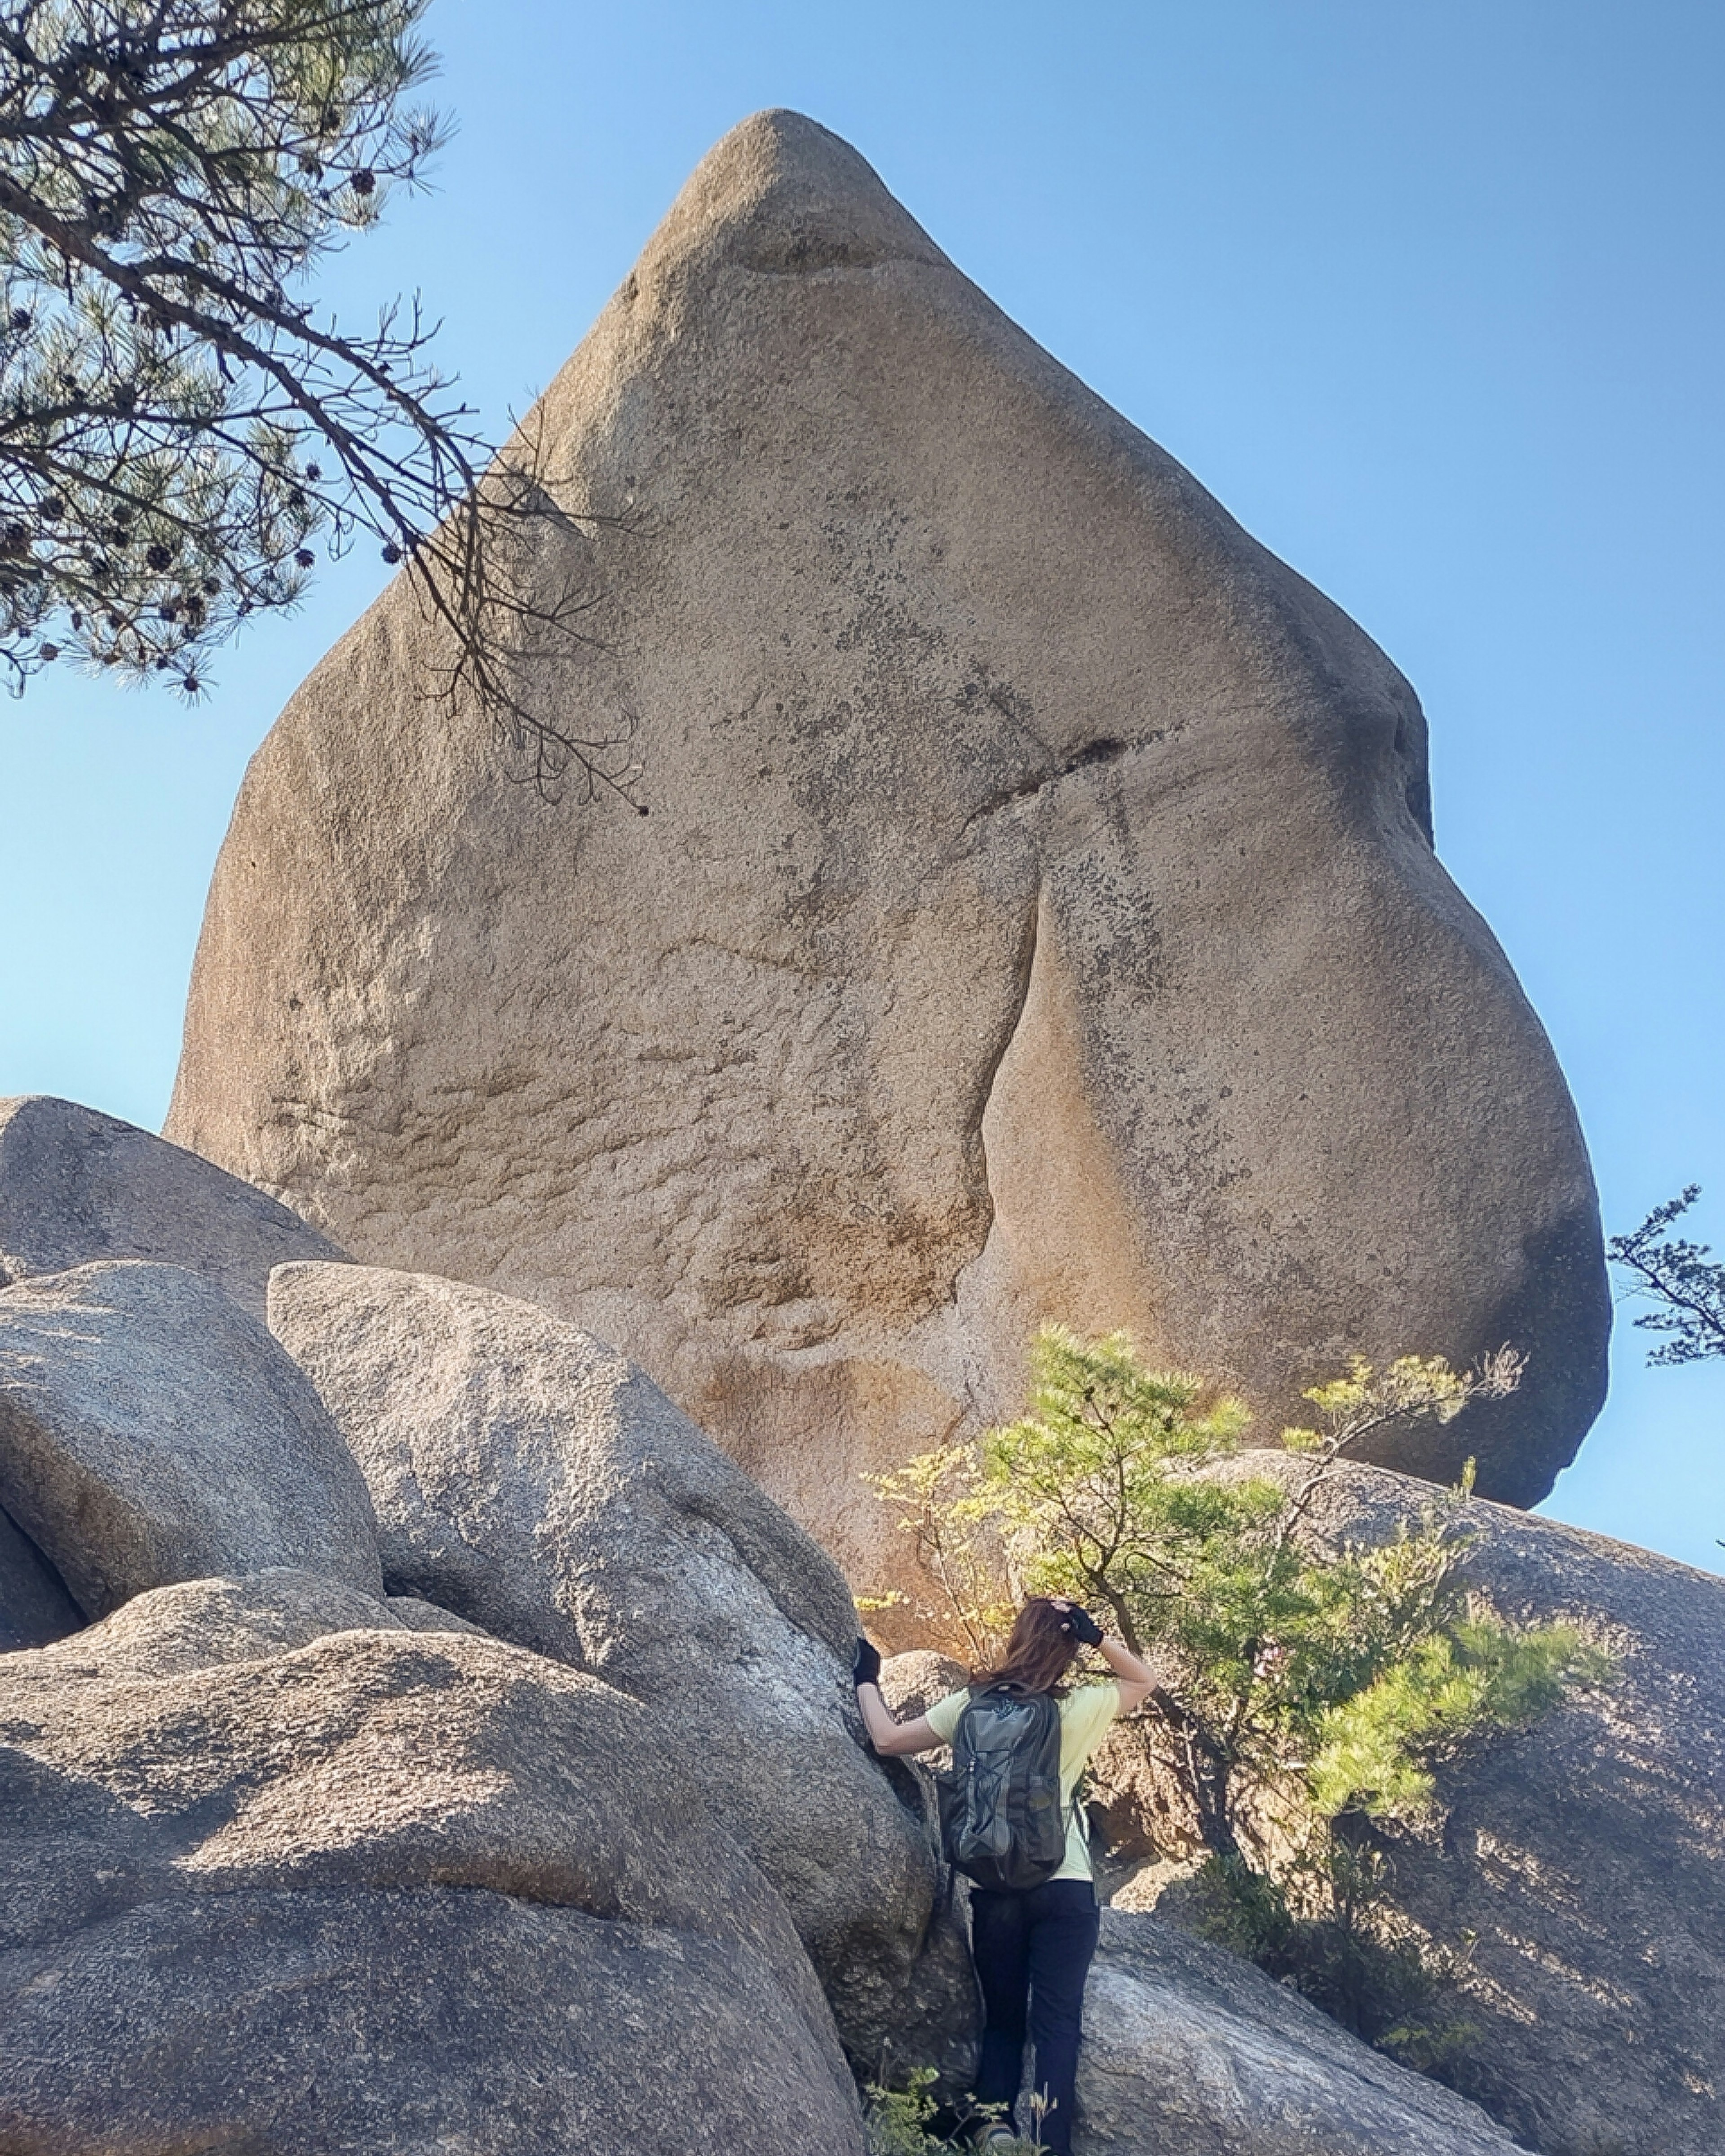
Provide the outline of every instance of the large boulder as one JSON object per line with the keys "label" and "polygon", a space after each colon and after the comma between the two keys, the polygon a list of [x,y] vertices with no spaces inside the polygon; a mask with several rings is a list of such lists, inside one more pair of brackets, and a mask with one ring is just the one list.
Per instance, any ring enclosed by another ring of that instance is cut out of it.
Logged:
{"label": "large boulder", "polygon": [[865,1751],[849,1674],[856,1620],[846,1584],[812,1540],[619,1353],[539,1308],[452,1281],[349,1265],[292,1264],[272,1276],[269,1313],[277,1336],[310,1376],[367,1477],[376,1512],[385,1578],[393,1592],[424,1596],[507,1639],[594,1674],[651,1708],[662,1738],[783,1896],[824,1981],[851,2056],[875,2067],[882,2043],[963,2042],[972,2013],[970,1979],[935,1922],[937,1869],[917,1791],[906,1768],[888,1773]]}
{"label": "large boulder", "polygon": [[[276,2156],[412,2156],[455,2147],[477,2156],[860,2156],[855,2096],[820,1991],[777,1894],[721,1828],[665,1744],[660,1717],[599,1681],[490,1640],[350,1630],[284,1652],[277,1620],[289,1601],[309,1622],[315,1595],[276,1586],[232,1581],[212,1641],[220,1666],[141,1676],[136,1665],[154,1615],[167,1627],[158,1669],[187,1656],[184,1591],[151,1594],[74,1644],[0,1661],[0,2146],[92,2156],[172,2156],[187,2148],[270,2149]],[[259,1614],[254,1659],[232,1660],[237,1590]]]}
{"label": "large boulder", "polygon": [[810,121],[778,111],[747,121],[713,150],[525,430],[556,504],[519,567],[526,594],[587,596],[586,641],[523,675],[520,691],[549,725],[585,741],[634,734],[649,814],[539,803],[495,761],[486,727],[427,696],[450,654],[404,577],[314,672],[253,760],[214,875],[168,1132],[286,1199],[367,1262],[452,1274],[542,1302],[624,1348],[870,1588],[896,1570],[890,1525],[859,1478],[1017,1405],[1029,1333],[1044,1318],[1132,1328],[1148,1354],[1243,1388],[1270,1437],[1348,1353],[1526,1352],[1522,1394],[1391,1442],[1396,1465],[1446,1481],[1475,1455],[1483,1491],[1523,1504],[1548,1491],[1602,1399],[1609,1309],[1589,1167],[1563,1076],[1503,953],[1432,851],[1424,720],[1414,693],[1361,629],[1255,542],[1173,461],[1040,349],[957,271],[853,151]]}
{"label": "large boulder", "polygon": [[353,1630],[479,1632],[463,1620],[414,1599],[390,1598],[383,1601],[338,1579],[290,1567],[271,1567],[253,1574],[196,1579],[143,1592],[100,1621],[53,1644],[50,1656],[36,1669],[105,1679],[163,1677],[279,1655],[334,1634]]}
{"label": "large boulder", "polygon": [[[1438,1948],[1461,1950],[1462,1972],[1441,2013],[1469,2031],[1443,2069],[1445,2078],[1544,2156],[1715,2156],[1725,2141],[1725,1578],[1568,1527],[1475,1499],[1461,1504],[1457,1525],[1471,1537],[1464,1569],[1486,1604],[1517,1622],[1571,1622],[1615,1658],[1613,1681],[1579,1691],[1524,1735],[1486,1743],[1439,1773],[1439,1810],[1429,1830],[1386,1835],[1394,1904]],[[1345,1466],[1317,1493],[1307,1527],[1317,1547],[1387,1539],[1430,1504],[1430,1492],[1386,1471]],[[1103,1760],[1106,1810],[1129,1840],[1135,1824],[1147,1845],[1158,1840],[1155,1777],[1137,1787]],[[1308,1464],[1286,1456],[1257,1456],[1250,1471],[1304,1480]],[[1179,1911],[1178,1891],[1153,1903],[1163,1913]]]}
{"label": "large boulder", "polygon": [[1362,2045],[1291,1992],[1222,1950],[1189,1938],[1151,1917],[1106,1911],[1086,1999],[1076,2138],[1077,2156],[1511,2156],[1517,2144],[1477,2107]]}
{"label": "large boulder", "polygon": [[50,1562],[85,1616],[101,1617],[137,1592],[178,1581],[282,1565],[328,1573],[375,1596],[383,1590],[369,1501],[362,1479],[310,1382],[263,1326],[201,1276],[176,1266],[122,1260],[89,1264],[0,1290],[0,1502]]}
{"label": "large boulder", "polygon": [[335,1245],[273,1198],[194,1154],[116,1117],[52,1096],[30,1096],[0,1100],[0,1285],[101,1260],[130,1258],[174,1264],[202,1274],[261,1319],[270,1267],[293,1259],[336,1260],[344,1254]]}
{"label": "large boulder", "polygon": [[59,1578],[37,1547],[3,1509],[0,1509],[0,1652],[43,1645],[80,1629],[85,1620]]}
{"label": "large boulder", "polygon": [[0,1957],[0,2003],[8,2034],[0,2066],[0,2129],[9,2148],[92,2156],[180,2156],[186,2149],[267,2150],[270,2156],[858,2156],[861,2143],[849,2077],[788,2008],[783,1987],[748,1948],[732,1942],[482,1891],[347,1893],[243,1891],[128,1912],[47,1944]]}

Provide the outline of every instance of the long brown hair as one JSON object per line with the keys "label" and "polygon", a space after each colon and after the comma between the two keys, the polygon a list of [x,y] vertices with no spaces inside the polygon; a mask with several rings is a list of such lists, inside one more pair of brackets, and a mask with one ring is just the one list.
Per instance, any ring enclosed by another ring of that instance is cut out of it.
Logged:
{"label": "long brown hair", "polygon": [[1009,1685],[1027,1692],[1065,1695],[1066,1674],[1081,1651],[1081,1644],[1069,1629],[1070,1617],[1046,1597],[1027,1599],[1015,1620],[999,1664],[989,1669],[972,1671],[970,1681],[973,1687]]}

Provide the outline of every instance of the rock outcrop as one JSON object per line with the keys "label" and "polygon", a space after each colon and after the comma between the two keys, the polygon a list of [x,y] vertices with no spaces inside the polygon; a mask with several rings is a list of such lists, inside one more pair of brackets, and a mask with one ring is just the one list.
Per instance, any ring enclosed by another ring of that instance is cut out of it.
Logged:
{"label": "rock outcrop", "polygon": [[[1706,2156],[1725,2145],[1725,1580],[1580,1530],[1476,1500],[1463,1508],[1467,1574],[1491,1608],[1517,1621],[1571,1621],[1615,1658],[1613,1681],[1576,1694],[1526,1734],[1485,1744],[1440,1773],[1440,1814],[1429,1831],[1387,1836],[1394,1903],[1438,1947],[1466,1948],[1464,1974],[1442,2011],[1470,2030],[1444,2074],[1528,2146],[1552,2156],[1588,2156],[1607,2148],[1630,2156]],[[1323,1490],[1311,1528],[1334,1543],[1386,1539],[1430,1500],[1416,1484],[1370,1467],[1345,1467]],[[1156,1840],[1154,1781],[1101,1792],[1117,1820],[1148,1802],[1147,1841]],[[1273,1455],[1250,1461],[1251,1472],[1304,1476],[1302,1462]],[[1177,1911],[1178,1894],[1155,1905]]]}
{"label": "rock outcrop", "polygon": [[845,1583],[816,1545],[622,1354],[540,1308],[447,1281],[344,1265],[289,1264],[272,1276],[269,1314],[276,1334],[311,1378],[367,1477],[376,1512],[385,1578],[393,1591],[426,1596],[506,1639],[593,1673],[652,1709],[662,1740],[783,1897],[824,1982],[852,2057],[873,2067],[883,2047],[940,2023],[942,2045],[963,2044],[973,2014],[970,1975],[942,1947],[925,1955],[938,1883],[921,1804],[901,1768],[898,1789],[864,1748],[849,1675],[856,1619]]}
{"label": "rock outcrop", "polygon": [[375,1596],[383,1590],[369,1500],[355,1463],[306,1378],[260,1323],[201,1276],[176,1266],[121,1260],[93,1263],[0,1289],[0,1502],[49,1560],[86,1617],[100,1617],[145,1589],[209,1575],[287,1565],[327,1573]]}
{"label": "rock outcrop", "polygon": [[[1617,1658],[1616,1681],[1573,1702],[1515,1743],[1493,1746],[1446,1778],[1441,1834],[1395,1851],[1398,1901],[1439,1939],[1473,1938],[1464,2011],[1478,2030],[1458,2083],[1548,2156],[1581,2156],[1615,2143],[1630,2156],[1702,2156],[1725,2141],[1725,1580],[1599,1535],[1476,1503],[1468,1522],[1478,1538],[1468,1568],[1495,1608],[1532,1622],[1574,1620]],[[1393,1476],[1361,1469],[1327,1520],[1332,1532],[1383,1531],[1409,1510],[1412,1494]]]}
{"label": "rock outcrop", "polygon": [[270,1268],[290,1260],[340,1260],[342,1251],[269,1195],[203,1159],[134,1126],[78,1104],[42,1095],[0,1100],[0,1285],[105,1260],[136,1259],[172,1264],[198,1272],[261,1319]]}
{"label": "rock outcrop", "polygon": [[968,1682],[968,1672],[962,1664],[942,1654],[926,1650],[906,1652],[888,1658],[882,1665],[879,1686],[890,1708],[900,1720],[913,1719]]}
{"label": "rock outcrop", "polygon": [[1295,1994],[1221,1949],[1189,1939],[1151,1917],[1106,1912],[1087,1993],[1079,2087],[1079,2133],[1085,2156],[1511,2156],[1518,2145],[1477,2107],[1356,2041]]}
{"label": "rock outcrop", "polygon": [[[281,1629],[316,1621],[316,1591],[281,1576],[213,1584],[203,1599],[212,1667],[201,1668],[187,1589],[149,1594],[71,1644],[0,1659],[0,2145],[110,2156],[219,2147],[325,2156],[459,2148],[480,2156],[557,2150],[595,2156],[860,2156],[857,2102],[828,2010],[781,1902],[682,1774],[655,1715],[598,1681],[490,1640],[349,1630],[283,1651]],[[356,1615],[352,1589],[329,1589],[326,1620]],[[249,1607],[255,1617],[252,1656],[233,1659]]]}
{"label": "rock outcrop", "polygon": [[[0,2147],[28,2156],[167,2156],[186,2148],[562,2156],[861,2156],[852,2070],[932,2062],[962,2085],[974,2000],[953,1902],[937,1897],[925,1781],[865,1752],[846,1679],[854,1616],[843,1580],[816,1546],[624,1357],[567,1322],[485,1289],[341,1263],[290,1262],[271,1277],[271,1336],[209,1280],[179,1266],[99,1262],[0,1289]],[[1475,1500],[1467,1561],[1478,1592],[1512,1617],[1573,1619],[1618,1658],[1615,1681],[1445,1770],[1439,1820],[1389,1844],[1399,1904],[1435,1940],[1473,1942],[1456,2005],[1473,2032],[1447,2068],[1473,2106],[1373,2055],[1255,1972],[1140,1913],[1111,1912],[1091,1990],[1079,2156],[1499,2156],[1516,2139],[1548,2156],[1713,2156],[1719,2144],[1725,1942],[1725,1580]],[[1348,1467],[1329,1482],[1307,1525],[1333,1541],[1388,1535],[1431,1493],[1404,1476]],[[928,1653],[889,1665],[891,1696],[912,1712],[958,1674]],[[1305,1472],[1275,1455],[1225,1471]]]}
{"label": "rock outcrop", "polygon": [[1522,1393],[1395,1443],[1399,1467],[1447,1481],[1473,1455],[1485,1492],[1530,1503],[1569,1457],[1602,1399],[1609,1306],[1586,1153],[1560,1073],[1503,954],[1432,851],[1424,720],[1411,688],[1352,621],[1248,536],[1187,473],[1000,316],[844,144],[807,119],[764,113],[713,151],[526,427],[562,509],[615,522],[547,521],[520,570],[525,590],[588,593],[590,639],[522,685],[547,721],[586,740],[634,731],[651,815],[542,806],[501,771],[472,714],[440,716],[423,689],[447,654],[404,580],[386,594],[297,694],[249,768],[209,896],[169,1133],[286,1199],[367,1262],[454,1274],[543,1304],[623,1346],[870,1588],[893,1569],[886,1523],[858,1477],[1017,1404],[1028,1333],[1043,1318],[1132,1328],[1149,1355],[1230,1379],[1255,1402],[1266,1436],[1348,1353],[1526,1351]]}

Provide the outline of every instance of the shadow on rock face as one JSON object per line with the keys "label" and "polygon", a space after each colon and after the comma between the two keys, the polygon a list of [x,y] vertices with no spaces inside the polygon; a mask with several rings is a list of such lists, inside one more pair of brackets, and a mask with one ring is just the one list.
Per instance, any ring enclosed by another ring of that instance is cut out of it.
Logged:
{"label": "shadow on rock face", "polygon": [[536,1307],[452,1281],[348,1265],[293,1264],[272,1276],[270,1322],[312,1380],[367,1478],[389,1587],[426,1597],[542,1654],[594,1673],[650,1709],[664,1743],[783,1896],[825,1986],[848,2050],[861,2071],[942,2027],[947,2048],[967,2040],[976,2010],[970,1977],[936,1921],[937,1868],[922,1802],[909,1776],[901,1790],[866,1751],[849,1675],[856,1620],[847,1585],[817,1544],[617,1351]]}
{"label": "shadow on rock face", "polygon": [[[221,2146],[308,2155],[448,2144],[507,2156],[536,2149],[857,2155],[856,2102],[829,2014],[781,1902],[682,1778],[647,1711],[598,1682],[490,1640],[349,1630],[297,1650],[167,1676],[112,1673],[149,1644],[146,1609],[128,1635],[0,1661],[0,1817],[28,1823],[0,1844],[0,2135],[21,2148],[75,2147],[90,2156]],[[171,1591],[158,1599],[170,1640],[184,1640],[183,1614]]]}
{"label": "shadow on rock face", "polygon": [[[1620,2148],[1628,2156],[1707,2156],[1725,2144],[1725,2028],[1716,2003],[1725,1992],[1725,1581],[1632,1547],[1476,1499],[1461,1503],[1454,1517],[1469,1542],[1462,1571],[1490,1609],[1512,1622],[1572,1624],[1615,1659],[1613,1681],[1576,1692],[1527,1732],[1482,1742],[1438,1772],[1439,1814],[1429,1830],[1384,1834],[1394,1905],[1438,1947],[1466,1949],[1464,1971],[1442,2012],[1469,2029],[1442,2075],[1529,2147],[1561,2156]],[[1431,1502],[1422,1485],[1377,1468],[1344,1466],[1322,1490],[1307,1526],[1317,1546],[1384,1541]],[[1158,1842],[1160,1794],[1155,1775],[1108,1777],[1110,1761],[1099,1758],[1104,1800],[1125,1836]],[[1301,1478],[1306,1466],[1288,1455],[1255,1455],[1228,1471]],[[1178,1913],[1178,1893],[1157,1901],[1158,1913]]]}
{"label": "shadow on rock face", "polygon": [[34,1543],[5,1512],[0,1509],[0,1652],[46,1645],[79,1630],[85,1620],[54,1569]]}

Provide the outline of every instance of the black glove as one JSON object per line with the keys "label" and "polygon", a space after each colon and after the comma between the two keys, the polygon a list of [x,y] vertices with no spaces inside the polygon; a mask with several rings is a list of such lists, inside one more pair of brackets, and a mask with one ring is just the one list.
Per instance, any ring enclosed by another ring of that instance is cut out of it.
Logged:
{"label": "black glove", "polygon": [[1100,1646],[1104,1635],[1101,1629],[1086,1610],[1075,1604],[1069,1609],[1065,1627],[1083,1645],[1092,1647]]}
{"label": "black glove", "polygon": [[854,1682],[859,1686],[866,1683],[878,1684],[882,1661],[878,1649],[865,1637],[858,1637],[856,1643],[853,1674]]}

